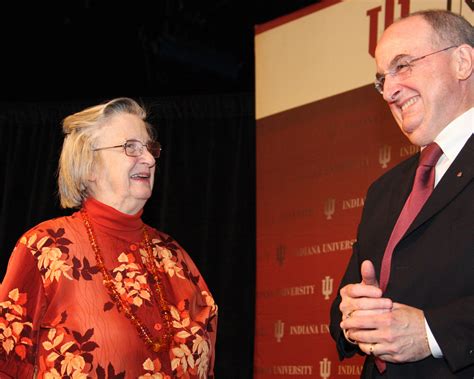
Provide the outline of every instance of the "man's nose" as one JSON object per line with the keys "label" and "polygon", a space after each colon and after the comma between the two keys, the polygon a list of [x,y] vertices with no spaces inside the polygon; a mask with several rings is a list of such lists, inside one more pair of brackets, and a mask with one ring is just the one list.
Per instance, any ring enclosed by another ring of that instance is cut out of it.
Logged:
{"label": "man's nose", "polygon": [[401,86],[399,80],[391,75],[387,75],[385,78],[383,90],[383,97],[386,102],[391,103],[397,100],[401,92]]}

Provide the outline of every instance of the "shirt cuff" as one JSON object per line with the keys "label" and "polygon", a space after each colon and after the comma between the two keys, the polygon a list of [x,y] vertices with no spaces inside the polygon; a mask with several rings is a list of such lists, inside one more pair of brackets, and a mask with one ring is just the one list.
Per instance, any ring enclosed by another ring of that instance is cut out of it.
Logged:
{"label": "shirt cuff", "polygon": [[426,318],[424,318],[426,333],[428,341],[429,347],[434,358],[443,358],[443,354],[433,334],[432,333],[430,328],[426,320]]}

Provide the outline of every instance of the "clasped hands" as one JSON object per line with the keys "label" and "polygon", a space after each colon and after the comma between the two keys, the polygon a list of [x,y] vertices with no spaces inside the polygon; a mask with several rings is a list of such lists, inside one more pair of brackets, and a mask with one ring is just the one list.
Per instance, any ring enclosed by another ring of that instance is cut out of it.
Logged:
{"label": "clasped hands", "polygon": [[400,363],[418,361],[432,354],[427,341],[423,311],[419,309],[395,302],[388,298],[383,297],[382,291],[379,287],[372,262],[365,260],[361,266],[361,273],[362,279],[361,283],[345,285],[340,291],[342,300],[339,308],[342,313],[342,319],[340,326],[343,330],[346,338],[352,343],[357,344],[362,351],[367,354],[372,354],[387,362]]}

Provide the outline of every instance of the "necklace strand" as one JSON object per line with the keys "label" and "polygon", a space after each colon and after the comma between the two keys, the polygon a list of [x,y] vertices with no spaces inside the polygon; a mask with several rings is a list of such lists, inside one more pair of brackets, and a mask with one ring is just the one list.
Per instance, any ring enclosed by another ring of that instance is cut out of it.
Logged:
{"label": "necklace strand", "polygon": [[130,320],[135,327],[141,339],[145,342],[146,346],[156,353],[162,351],[169,350],[173,336],[171,332],[172,326],[172,321],[170,309],[168,303],[165,299],[163,285],[158,270],[154,261],[151,244],[147,230],[143,225],[143,234],[147,257],[145,264],[147,272],[152,275],[155,285],[154,289],[157,296],[161,318],[163,323],[164,331],[162,339],[153,337],[148,329],[133,310],[127,301],[124,301],[118,292],[112,277],[106,268],[93,229],[85,209],[81,209],[81,213],[88,235],[90,243],[95,255],[97,265],[102,273],[103,278],[103,282],[109,293],[119,312],[123,312],[126,317]]}

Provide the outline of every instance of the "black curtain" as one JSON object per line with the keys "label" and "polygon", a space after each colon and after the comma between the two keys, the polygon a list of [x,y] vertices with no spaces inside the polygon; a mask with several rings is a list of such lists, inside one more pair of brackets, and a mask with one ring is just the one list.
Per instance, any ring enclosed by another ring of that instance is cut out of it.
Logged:
{"label": "black curtain", "polygon": [[[255,287],[255,129],[254,98],[252,94],[237,94],[156,98],[135,98],[149,110],[151,121],[158,131],[158,138],[163,146],[155,183],[154,194],[145,206],[144,219],[147,223],[173,236],[189,253],[200,270],[219,306],[216,365],[216,378],[229,379],[252,378]],[[72,213],[59,208],[56,183],[58,158],[62,144],[61,121],[67,115],[108,99],[95,99],[64,102],[0,102],[0,173],[2,180],[0,190],[0,280],[4,275],[10,254],[18,238],[27,230],[43,220]]]}

